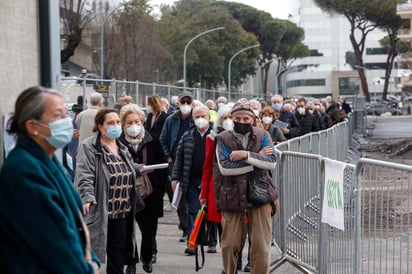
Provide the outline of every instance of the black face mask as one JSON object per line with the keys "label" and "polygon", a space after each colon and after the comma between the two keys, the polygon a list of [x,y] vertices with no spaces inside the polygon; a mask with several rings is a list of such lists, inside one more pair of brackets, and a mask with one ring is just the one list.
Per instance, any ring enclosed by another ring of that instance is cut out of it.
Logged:
{"label": "black face mask", "polygon": [[252,128],[252,126],[249,122],[249,124],[240,123],[238,122],[234,122],[234,131],[237,133],[242,134],[246,134],[247,132],[251,132]]}

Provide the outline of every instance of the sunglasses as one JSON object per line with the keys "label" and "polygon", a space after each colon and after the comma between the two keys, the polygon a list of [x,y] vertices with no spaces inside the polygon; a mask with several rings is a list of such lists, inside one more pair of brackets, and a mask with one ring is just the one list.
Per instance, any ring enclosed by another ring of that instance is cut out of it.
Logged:
{"label": "sunglasses", "polygon": [[182,100],[181,99],[180,104],[184,105],[182,104],[192,104],[192,100]]}

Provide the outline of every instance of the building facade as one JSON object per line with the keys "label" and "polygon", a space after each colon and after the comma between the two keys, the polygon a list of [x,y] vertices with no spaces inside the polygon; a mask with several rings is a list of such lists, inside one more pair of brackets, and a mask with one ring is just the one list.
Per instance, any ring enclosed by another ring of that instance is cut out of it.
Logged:
{"label": "building facade", "polygon": [[20,92],[27,87],[39,84],[40,80],[40,66],[38,26],[39,26],[38,15],[38,5],[37,1],[24,1],[2,0],[0,6],[0,38],[0,57],[1,61],[0,66],[0,95],[2,99],[0,101],[0,109],[2,114],[7,113],[13,110],[15,100]]}
{"label": "building facade", "polygon": [[[299,8],[291,19],[300,27],[304,29],[305,33],[305,38],[304,43],[309,47],[311,54],[307,57],[295,61],[290,68],[283,81],[284,91],[284,95],[289,96],[305,96],[324,97],[331,94],[333,97],[344,96],[349,97],[357,95],[362,95],[357,69],[354,65],[353,49],[349,39],[350,27],[348,20],[344,17],[340,15],[330,15],[324,12],[311,0],[299,0]],[[387,35],[382,31],[377,29],[368,34],[363,58],[364,62],[363,68],[365,72],[371,96],[378,96],[382,93],[385,70],[386,55],[378,41]],[[398,91],[396,78],[398,73],[396,69],[392,71],[394,78],[389,87],[389,92],[394,92]]]}

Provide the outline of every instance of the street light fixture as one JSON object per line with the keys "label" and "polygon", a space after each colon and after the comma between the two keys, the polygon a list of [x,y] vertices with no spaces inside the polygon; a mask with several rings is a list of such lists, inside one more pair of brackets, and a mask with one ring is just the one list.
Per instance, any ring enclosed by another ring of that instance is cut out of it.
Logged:
{"label": "street light fixture", "polygon": [[183,83],[184,89],[186,89],[186,55],[187,49],[192,42],[199,37],[206,34],[214,31],[221,30],[225,29],[225,27],[217,27],[219,28],[210,29],[199,34],[192,38],[186,45],[184,49],[183,63],[183,78],[184,82]]}
{"label": "street light fixture", "polygon": [[230,59],[228,65],[228,93],[229,101],[231,101],[231,94],[230,90],[231,84],[231,64],[234,58],[241,53],[247,50],[258,47],[261,45],[259,44],[255,44],[257,45],[250,46],[242,49],[235,53]]}
{"label": "street light fixture", "polygon": [[104,31],[105,25],[107,21],[113,14],[116,11],[120,8],[124,6],[124,4],[121,4],[111,11],[110,13],[106,15],[103,21],[101,26],[100,37],[100,76],[102,80],[104,77]]}

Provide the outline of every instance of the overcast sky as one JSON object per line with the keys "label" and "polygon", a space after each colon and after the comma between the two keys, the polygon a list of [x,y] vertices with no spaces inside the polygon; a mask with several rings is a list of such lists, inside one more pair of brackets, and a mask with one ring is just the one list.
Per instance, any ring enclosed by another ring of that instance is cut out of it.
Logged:
{"label": "overcast sky", "polygon": [[[232,2],[237,2],[248,5],[254,7],[259,10],[263,10],[267,12],[271,13],[274,18],[287,19],[289,14],[294,13],[294,9],[296,9],[297,4],[297,0],[232,0]],[[172,5],[177,0],[149,0],[149,3],[153,6],[163,4]]]}

